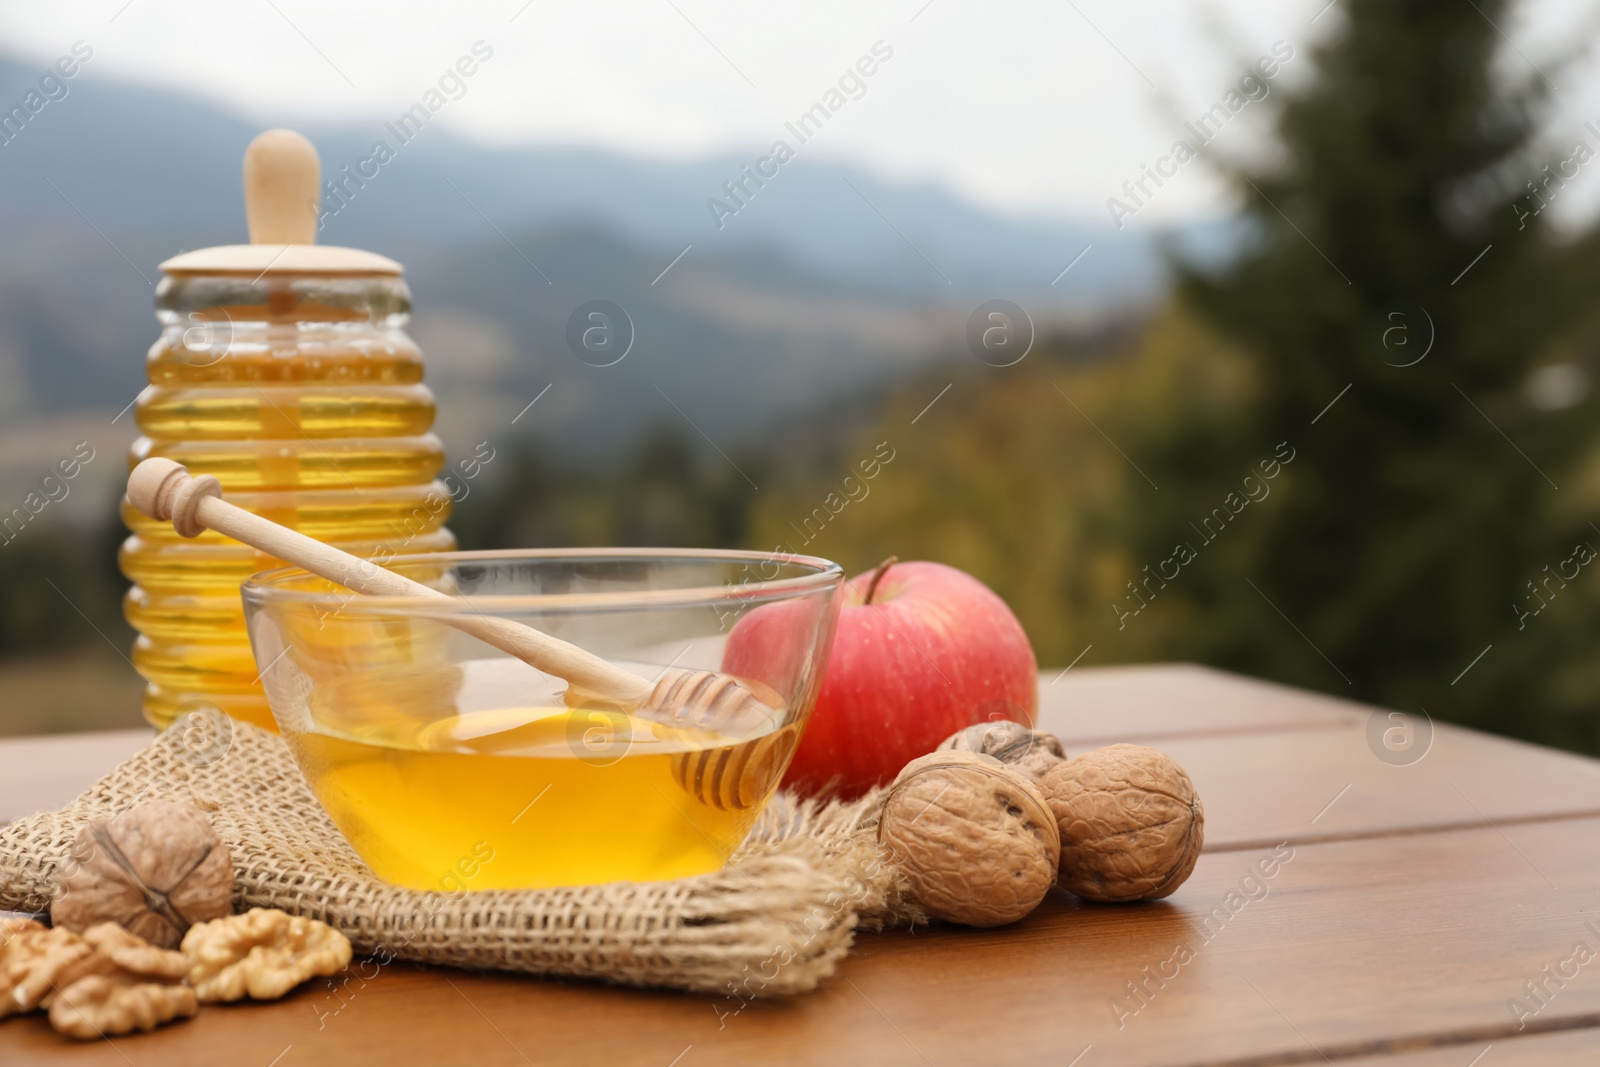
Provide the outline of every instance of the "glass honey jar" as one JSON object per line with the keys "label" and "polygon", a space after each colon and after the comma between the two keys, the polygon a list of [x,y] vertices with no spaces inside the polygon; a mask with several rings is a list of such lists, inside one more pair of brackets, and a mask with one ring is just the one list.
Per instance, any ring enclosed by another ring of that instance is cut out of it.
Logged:
{"label": "glass honey jar", "polygon": [[[293,131],[274,130],[257,137],[244,156],[246,206],[252,244],[199,249],[165,261],[155,304],[162,331],[146,358],[149,382],[134,406],[141,435],[132,445],[129,467],[150,456],[172,457],[196,475],[216,475],[231,502],[342,549],[366,557],[450,550],[456,542],[444,525],[452,498],[436,477],[444,464],[443,446],[430,430],[436,411],[418,348],[405,332],[411,298],[398,263],[367,251],[316,245],[319,164],[311,144]],[[274,729],[260,677],[247,637],[239,587],[248,576],[280,565],[280,561],[212,531],[188,539],[134,511],[125,499],[121,515],[131,531],[118,556],[124,575],[135,583],[124,598],[125,615],[138,632],[132,660],[147,682],[142,711],[162,729],[186,713],[215,707],[238,719]]]}

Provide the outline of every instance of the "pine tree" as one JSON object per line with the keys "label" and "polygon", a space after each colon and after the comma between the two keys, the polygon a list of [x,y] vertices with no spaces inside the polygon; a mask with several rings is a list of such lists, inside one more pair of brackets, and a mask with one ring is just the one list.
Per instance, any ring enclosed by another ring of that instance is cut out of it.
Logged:
{"label": "pine tree", "polygon": [[[1255,389],[1245,412],[1181,411],[1130,449],[1161,489],[1141,496],[1139,549],[1159,561],[1185,539],[1199,551],[1160,597],[1187,599],[1199,620],[1171,653],[1408,710],[1590,751],[1600,748],[1592,646],[1600,631],[1592,590],[1600,581],[1572,550],[1581,541],[1600,549],[1600,511],[1580,476],[1595,444],[1596,402],[1543,411],[1525,399],[1531,372],[1570,355],[1594,329],[1596,237],[1560,238],[1543,209],[1600,146],[1585,128],[1540,133],[1550,86],[1536,69],[1510,88],[1493,74],[1508,8],[1502,0],[1346,0],[1338,10],[1344,26],[1309,56],[1316,77],[1293,95],[1275,87],[1277,151],[1269,162],[1228,169],[1248,220],[1248,247],[1222,269],[1183,268],[1180,295],[1204,322],[1241,348],[1254,367]],[[1272,496],[1240,510],[1213,548],[1194,527],[1285,441],[1295,457],[1271,484]]]}

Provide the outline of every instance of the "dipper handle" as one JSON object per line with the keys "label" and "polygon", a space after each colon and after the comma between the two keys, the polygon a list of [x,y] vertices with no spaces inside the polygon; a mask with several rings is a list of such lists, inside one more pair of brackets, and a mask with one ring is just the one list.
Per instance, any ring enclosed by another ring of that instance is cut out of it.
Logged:
{"label": "dipper handle", "polygon": [[[179,534],[190,538],[209,528],[359,593],[387,596],[411,596],[452,599],[447,594],[244,510],[222,499],[220,485],[214,476],[192,477],[184,466],[167,458],[144,459],[128,477],[128,499],[139,512],[160,521],[171,521]],[[638,707],[652,695],[652,683],[583,649],[513,620],[479,614],[440,615],[440,620],[606,701]]]}
{"label": "dipper handle", "polygon": [[277,245],[313,245],[316,239],[319,200],[320,164],[316,150],[304,136],[289,129],[274,129],[262,133],[252,140],[245,153],[243,165],[245,204],[251,243]]}

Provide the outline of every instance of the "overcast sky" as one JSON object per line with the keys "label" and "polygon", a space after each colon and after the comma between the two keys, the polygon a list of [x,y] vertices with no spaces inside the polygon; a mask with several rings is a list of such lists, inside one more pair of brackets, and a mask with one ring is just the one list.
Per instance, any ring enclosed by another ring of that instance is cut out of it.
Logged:
{"label": "overcast sky", "polygon": [[[480,39],[493,53],[439,119],[460,135],[494,142],[584,144],[653,158],[755,153],[786,133],[783,126],[818,101],[880,40],[892,53],[807,148],[807,153],[852,162],[889,178],[932,179],[995,210],[1105,217],[1107,198],[1168,149],[1186,119],[1217,103],[1242,73],[1235,58],[1255,59],[1281,40],[1296,51],[1271,88],[1306,74],[1307,46],[1337,26],[1341,5],[1323,0],[1104,0],[977,2],[973,0],[745,0],[602,0],[585,4],[547,0],[337,2],[333,0],[123,0],[42,4],[0,3],[0,43],[14,55],[43,65],[82,38],[95,49],[91,70],[191,92],[264,122],[390,119],[420,99]],[[1515,46],[1506,50],[1507,69],[1523,72],[1582,31],[1592,37],[1594,3],[1541,0],[1520,6],[1501,26]],[[1230,206],[1201,166],[1182,168],[1133,222],[1142,225],[1223,212]],[[1592,61],[1559,79],[1563,113],[1555,125],[1565,144],[1586,119],[1600,119],[1600,81]],[[1218,137],[1217,148],[1243,152],[1259,141],[1265,108],[1250,104]],[[1568,213],[1600,204],[1600,181],[1589,173],[1570,197]]]}

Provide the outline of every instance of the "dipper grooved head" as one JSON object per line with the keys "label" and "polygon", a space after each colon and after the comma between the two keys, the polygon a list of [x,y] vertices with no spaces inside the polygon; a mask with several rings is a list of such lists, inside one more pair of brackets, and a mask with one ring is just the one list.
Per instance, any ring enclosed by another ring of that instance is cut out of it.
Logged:
{"label": "dipper grooved head", "polygon": [[220,484],[214,476],[191,477],[187,469],[172,459],[153,457],[140,462],[130,474],[127,489],[128,500],[142,514],[159,521],[170,521],[181,536],[194,538],[206,528],[198,522],[196,512],[200,500],[206,497],[222,497]]}

